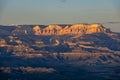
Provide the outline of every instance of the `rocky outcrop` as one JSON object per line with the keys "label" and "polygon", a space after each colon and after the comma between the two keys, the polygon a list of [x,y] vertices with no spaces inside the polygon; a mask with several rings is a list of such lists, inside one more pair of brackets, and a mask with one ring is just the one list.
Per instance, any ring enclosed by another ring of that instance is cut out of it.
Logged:
{"label": "rocky outcrop", "polygon": [[40,35],[42,30],[41,30],[39,26],[36,26],[33,28],[35,35]]}
{"label": "rocky outcrop", "polygon": [[70,26],[69,25],[65,26],[61,26],[54,24],[52,25],[48,25],[47,27],[43,28],[42,28],[39,26],[37,26],[33,27],[33,28],[35,35],[58,35],[73,34],[80,34],[78,35],[87,34],[97,33],[104,32],[102,33],[109,31],[109,30],[104,27],[100,24],[74,24]]}

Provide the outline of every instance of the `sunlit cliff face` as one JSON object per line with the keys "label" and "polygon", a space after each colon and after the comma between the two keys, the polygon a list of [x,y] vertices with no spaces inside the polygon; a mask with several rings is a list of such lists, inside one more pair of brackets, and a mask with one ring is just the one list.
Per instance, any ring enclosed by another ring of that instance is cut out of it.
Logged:
{"label": "sunlit cliff face", "polygon": [[47,27],[43,28],[43,29],[38,26],[36,26],[33,28],[35,35],[58,35],[73,34],[80,34],[78,35],[87,34],[98,33],[103,32],[104,33],[108,31],[108,29],[107,29],[100,24],[74,24],[70,26],[65,26],[65,27],[57,25],[48,25]]}
{"label": "sunlit cliff face", "polygon": [[35,35],[40,35],[41,34],[41,30],[39,26],[35,26],[33,29],[35,33]]}

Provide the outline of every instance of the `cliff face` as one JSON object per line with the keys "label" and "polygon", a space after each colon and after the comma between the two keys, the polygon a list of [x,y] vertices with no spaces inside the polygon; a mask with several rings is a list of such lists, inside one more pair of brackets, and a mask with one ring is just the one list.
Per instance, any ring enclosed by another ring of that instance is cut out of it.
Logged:
{"label": "cliff face", "polygon": [[35,35],[57,35],[72,34],[80,34],[78,35],[87,34],[97,33],[104,32],[102,33],[109,31],[109,30],[104,27],[100,24],[74,24],[70,26],[67,26],[63,27],[65,26],[53,25],[48,25],[47,27],[43,28],[39,27],[41,26],[36,26],[33,28]]}

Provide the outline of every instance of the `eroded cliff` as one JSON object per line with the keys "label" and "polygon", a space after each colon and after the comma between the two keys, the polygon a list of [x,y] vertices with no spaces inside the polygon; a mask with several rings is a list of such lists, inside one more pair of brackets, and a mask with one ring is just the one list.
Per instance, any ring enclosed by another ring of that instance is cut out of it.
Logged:
{"label": "eroded cliff", "polygon": [[37,26],[33,27],[33,32],[34,30],[35,35],[58,35],[73,34],[77,34],[81,35],[85,34],[100,33],[100,32],[104,33],[110,31],[110,30],[104,27],[100,24],[76,24],[63,26],[54,24],[50,25],[47,25],[49,26],[42,28],[39,26]]}

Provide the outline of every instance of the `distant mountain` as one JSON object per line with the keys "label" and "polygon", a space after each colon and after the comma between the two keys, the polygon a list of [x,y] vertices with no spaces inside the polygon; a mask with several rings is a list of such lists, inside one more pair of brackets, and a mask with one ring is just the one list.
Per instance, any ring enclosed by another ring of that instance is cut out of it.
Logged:
{"label": "distant mountain", "polygon": [[[120,78],[120,33],[116,33],[106,28],[100,24],[84,24],[62,25],[64,24],[60,25],[53,24],[51,25],[8,25],[0,26],[0,75],[0,79],[7,80],[34,80],[32,79],[41,80],[73,80],[88,80],[88,78],[89,78],[93,80],[119,80]],[[87,79],[86,76],[88,77]],[[47,78],[50,77],[49,79]]]}
{"label": "distant mountain", "polygon": [[[81,24],[65,25],[61,25],[53,24],[51,25],[37,25],[39,26],[33,25],[24,25],[0,26],[0,32],[1,46],[6,45],[8,48],[8,46],[12,46],[14,53],[14,49],[13,47],[22,45],[24,46],[28,46],[28,49],[32,49],[35,51],[46,53],[55,53],[53,52],[60,53],[68,52],[73,53],[115,53],[119,51],[120,51],[120,35],[119,33],[115,33],[110,30],[106,28],[101,24]],[[5,43],[2,43],[3,42]]]}
{"label": "distant mountain", "polygon": [[[67,48],[67,51],[77,51],[76,49],[80,49],[78,51],[83,50],[83,51],[94,52],[110,52],[110,50],[116,51],[120,51],[120,35],[119,33],[115,33],[108,29],[103,26],[104,25],[98,24],[82,24],[64,25],[59,25],[53,24],[48,26],[40,25],[37,26],[33,25],[26,25],[4,26],[0,26],[0,37],[1,39],[5,39],[6,43],[10,44],[11,45],[17,43],[15,42],[20,40],[23,45],[28,44],[26,45],[33,46],[33,44],[35,49],[35,44],[41,44],[38,46],[42,46],[41,43],[48,46],[41,47],[43,48],[40,49],[47,49],[49,52],[49,45],[51,49],[52,47],[52,50],[50,51],[55,52],[53,51],[58,49],[54,49],[54,46],[58,46],[58,47],[62,45],[68,45],[70,49],[68,50]],[[109,49],[105,50],[107,48]],[[101,46],[101,50],[100,48]],[[39,49],[38,47],[37,49]],[[106,48],[104,49],[102,48]],[[60,48],[59,50],[61,50]]]}

